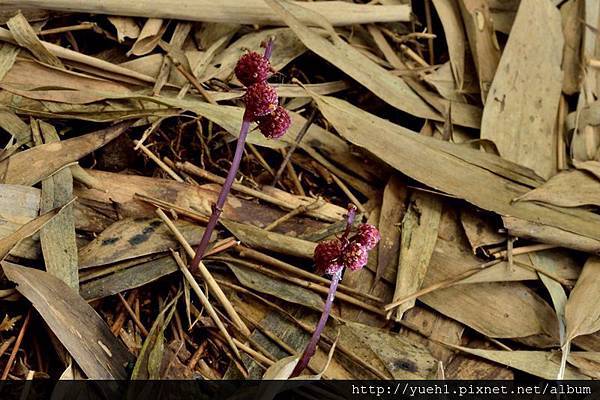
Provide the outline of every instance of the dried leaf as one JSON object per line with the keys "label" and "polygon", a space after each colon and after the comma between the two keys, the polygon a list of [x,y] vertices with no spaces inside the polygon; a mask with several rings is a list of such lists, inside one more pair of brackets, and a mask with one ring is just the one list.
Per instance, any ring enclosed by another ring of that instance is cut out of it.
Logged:
{"label": "dried leaf", "polygon": [[53,54],[45,48],[41,41],[37,37],[36,33],[27,20],[20,12],[7,22],[7,25],[13,37],[18,44],[28,50],[39,60],[44,63],[57,67],[64,68],[60,60]]}
{"label": "dried leaf", "polygon": [[[559,362],[553,357],[551,353],[540,351],[510,351],[488,350],[475,349],[458,346],[450,346],[461,351],[493,361],[525,372],[535,376],[550,380],[554,380],[559,367]],[[573,380],[586,379],[590,378],[578,372],[574,369],[568,368],[565,375],[565,379]]]}
{"label": "dried leaf", "polygon": [[114,26],[117,32],[117,38],[120,44],[127,38],[135,39],[139,37],[141,31],[134,18],[129,17],[113,16],[106,17],[110,23]]}
{"label": "dried leaf", "polygon": [[104,145],[121,134],[131,126],[132,122],[124,122],[108,128],[57,143],[50,143],[35,147],[12,156],[0,163],[0,182],[5,183],[27,185],[33,185],[51,175],[58,170],[75,161]]}
{"label": "dried leaf", "polygon": [[600,258],[592,256],[587,261],[575,286],[571,292],[565,308],[566,328],[566,340],[570,341],[578,336],[591,334],[600,330],[600,307],[597,306],[598,298],[597,294],[600,292]]}
{"label": "dried leaf", "polygon": [[[94,267],[156,253],[165,252],[172,248],[176,248],[179,244],[174,238],[170,230],[164,225],[160,219],[135,219],[127,218],[116,222],[105,230],[96,238],[79,250],[79,269]],[[198,244],[204,232],[204,228],[180,219],[175,224],[191,246]]]}
{"label": "dried leaf", "polygon": [[155,320],[145,341],[135,364],[131,377],[132,380],[162,379],[161,370],[162,362],[165,350],[165,343],[164,331],[168,326],[176,310],[176,305],[180,294],[179,294],[165,306]]}
{"label": "dried leaf", "polygon": [[[522,202],[513,204],[512,200],[527,191],[527,186],[522,184],[530,179],[525,170],[496,156],[461,146],[414,134],[406,129],[374,116],[342,100],[329,97],[314,95],[320,110],[341,134],[353,143],[368,150],[393,167],[409,176],[438,190],[460,197],[473,204],[501,215],[508,215],[562,229],[585,238],[600,240],[600,230],[596,229],[600,221],[600,216],[589,212],[554,207],[550,208],[531,203]],[[362,132],[371,132],[368,137]]]}
{"label": "dried leaf", "polygon": [[262,273],[236,264],[232,262],[227,264],[241,284],[247,287],[262,293],[268,294],[294,304],[299,304],[319,311],[323,309],[324,303],[320,296],[312,291],[282,280],[272,278]]}
{"label": "dried leaf", "polygon": [[26,223],[14,232],[0,240],[0,260],[3,260],[10,251],[22,240],[36,233],[37,232],[57,215],[58,215],[65,206],[61,208],[56,208]]}
{"label": "dried leaf", "polygon": [[[393,300],[409,295],[419,290],[425,278],[432,254],[437,240],[442,208],[442,203],[439,198],[434,195],[424,192],[415,191],[412,195],[407,212],[402,222],[402,233],[395,292]],[[395,317],[397,321],[401,320],[404,313],[415,305],[415,299],[401,304],[396,312]]]}
{"label": "dried leaf", "polygon": [[453,77],[459,90],[463,88],[464,83],[465,65],[465,50],[466,38],[463,26],[460,10],[456,1],[432,0],[444,29],[452,70]]}
{"label": "dried leaf", "polygon": [[288,380],[293,370],[299,359],[299,356],[290,356],[279,360],[269,367],[265,372],[262,379],[265,380]]}
{"label": "dried leaf", "polygon": [[586,172],[578,170],[568,170],[560,173],[550,178],[546,183],[535,189],[515,199],[517,201],[534,201],[564,207],[577,207],[585,205],[593,205],[600,206],[600,180]]}
{"label": "dried leaf", "polygon": [[178,271],[178,267],[172,257],[168,256],[140,263],[131,267],[126,264],[121,268],[107,267],[107,273],[98,279],[90,280],[85,280],[80,287],[80,295],[88,301],[96,300],[129,290],[143,286],[156,280],[172,273]]}
{"label": "dried leaf", "polygon": [[408,195],[406,187],[397,175],[393,175],[388,182],[384,190],[383,197],[379,219],[377,226],[381,235],[381,240],[378,246],[378,250],[377,254],[378,258],[376,273],[373,286],[380,280],[389,264],[396,262],[400,244],[400,228],[399,226],[406,211],[406,202]]}
{"label": "dried leaf", "polygon": [[17,284],[17,290],[29,300],[53,332],[68,351],[89,379],[127,379],[125,367],[133,358],[124,346],[111,332],[107,325],[88,303],[63,282],[49,273],[42,271],[2,261],[2,266],[7,277]]}
{"label": "dried leaf", "polygon": [[484,0],[459,0],[459,2],[470,47],[478,74],[482,100],[485,105],[488,93],[496,72],[501,53],[495,33],[488,2]]}
{"label": "dried leaf", "polygon": [[560,7],[561,19],[565,45],[563,50],[562,67],[564,73],[564,77],[562,85],[562,90],[565,94],[570,95],[574,94],[580,89],[581,71],[581,44],[583,25],[581,22],[583,12],[582,1],[578,0],[569,0]]}
{"label": "dried leaf", "polygon": [[169,24],[163,24],[163,20],[158,18],[150,18],[145,23],[143,27],[131,49],[128,53],[128,55],[134,54],[132,55],[141,56],[147,54],[153,50],[158,44],[168,25]]}
{"label": "dried leaf", "polygon": [[[58,207],[65,206],[64,210],[40,230],[40,241],[46,270],[63,281],[75,290],[79,290],[79,284],[77,258],[77,249],[75,227],[73,216],[73,205],[64,206],[73,199],[73,180],[70,168],[64,168],[42,181],[42,188],[40,212],[46,212]],[[60,142],[57,132],[53,126],[42,121],[33,122],[31,126],[39,126],[45,143],[56,143]]]}
{"label": "dried leaf", "polygon": [[546,179],[552,176],[557,171],[556,119],[562,83],[562,75],[561,66],[563,43],[559,11],[549,2],[541,2],[534,0],[522,0],[518,13],[491,87],[482,118],[481,137],[493,141],[504,158],[530,168]]}
{"label": "dried leaf", "polygon": [[227,220],[222,219],[221,222],[239,241],[250,247],[270,250],[279,253],[303,258],[312,259],[316,244],[311,242],[282,234],[264,230],[251,225],[242,224]]}
{"label": "dried leaf", "polygon": [[[272,9],[296,34],[306,47],[334,65],[366,87],[383,100],[401,110],[419,117],[437,120],[441,120],[440,116],[411,89],[403,80],[392,75],[372,61],[356,49],[340,39],[331,26],[323,16],[297,4],[286,1],[272,0],[264,0]],[[327,37],[324,37],[302,24],[301,20],[310,20],[311,24],[325,29]]]}

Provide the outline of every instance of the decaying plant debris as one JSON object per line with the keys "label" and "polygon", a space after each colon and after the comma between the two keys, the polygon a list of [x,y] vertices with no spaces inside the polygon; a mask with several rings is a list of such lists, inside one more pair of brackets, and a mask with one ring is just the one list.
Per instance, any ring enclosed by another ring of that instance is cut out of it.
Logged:
{"label": "decaying plant debris", "polygon": [[[357,221],[377,226],[382,236],[365,269],[343,273],[327,325],[304,375],[329,379],[480,379],[525,377],[591,379],[600,377],[600,102],[600,0],[539,1],[535,0],[381,0],[377,2],[263,0],[179,1],[181,7],[159,8],[163,2],[0,0],[0,260],[0,369],[3,379],[85,378],[102,379],[282,378],[290,375],[314,330],[331,280],[315,273],[313,255],[318,242],[343,235],[347,205],[357,208]],[[262,52],[261,45],[272,39],[273,84],[291,117],[291,127],[280,140],[265,139],[252,124],[238,175],[200,268],[188,268],[231,164],[244,112],[243,89],[233,72],[238,59],[247,51]]]}

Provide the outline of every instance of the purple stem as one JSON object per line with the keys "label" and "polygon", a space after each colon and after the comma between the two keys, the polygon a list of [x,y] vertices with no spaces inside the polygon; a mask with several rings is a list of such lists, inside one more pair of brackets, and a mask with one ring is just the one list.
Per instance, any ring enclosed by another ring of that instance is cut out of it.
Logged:
{"label": "purple stem", "polygon": [[315,354],[316,348],[323,330],[329,317],[331,308],[342,273],[341,270],[332,276],[330,287],[329,288],[325,305],[319,321],[311,338],[300,359],[296,365],[290,377],[291,378],[297,377],[305,369],[313,355]]}
{"label": "purple stem", "polygon": [[[305,369],[315,352],[322,333],[329,317],[332,305],[343,270],[341,269],[331,277],[331,281],[323,311],[319,321],[308,344],[290,376],[292,378],[299,376],[301,372]],[[347,221],[346,229],[342,236],[342,240],[345,241],[350,233],[356,214],[356,208],[353,204],[348,207],[348,213],[346,217]]]}
{"label": "purple stem", "polygon": [[[190,265],[191,272],[196,271],[205,253],[214,230],[222,213],[224,205],[238,171],[243,154],[246,139],[248,134],[251,121],[245,113],[244,115],[239,135],[237,140],[235,152],[230,169],[221,190],[200,242],[198,246],[193,260]],[[266,59],[270,58],[273,48],[273,42],[270,38],[266,45],[264,56]]]}

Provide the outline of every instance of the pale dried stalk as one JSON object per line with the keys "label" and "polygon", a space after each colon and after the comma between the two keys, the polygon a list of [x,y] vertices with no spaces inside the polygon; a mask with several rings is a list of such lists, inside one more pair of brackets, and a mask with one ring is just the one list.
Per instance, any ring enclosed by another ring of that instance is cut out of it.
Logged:
{"label": "pale dried stalk", "polygon": [[[295,209],[297,205],[274,197],[259,191],[234,182],[231,188],[236,191],[256,198],[286,209],[291,210]],[[183,163],[178,162],[174,165],[180,170],[221,185],[225,182],[225,178],[219,176],[211,173],[187,161]],[[335,222],[339,220],[322,213],[317,209],[308,213],[312,217],[318,218],[328,222]]]}
{"label": "pale dried stalk", "polygon": [[207,311],[209,315],[213,320],[238,359],[242,357],[241,356],[235,342],[227,330],[209,301],[192,275],[184,262],[177,252],[172,251],[173,256],[188,283],[192,289],[196,294]]}
{"label": "pale dried stalk", "polygon": [[[39,8],[58,11],[79,12],[125,16],[172,19],[211,22],[247,24],[274,25],[284,25],[283,21],[261,0],[180,0],[175,3],[170,0],[142,0],[136,1],[104,0],[0,0],[0,6],[17,6],[23,8]],[[335,26],[349,25],[376,22],[387,22],[410,21],[411,8],[407,5],[390,5],[386,6],[355,4],[339,1],[317,1],[313,2],[294,2],[320,14]]]}
{"label": "pale dried stalk", "polygon": [[[198,266],[198,270],[211,291],[223,307],[228,315],[239,330],[245,335],[250,335],[250,332],[233,307],[225,295],[204,264],[201,261]],[[163,221],[172,232],[176,238],[190,257],[194,257],[195,252],[181,233],[169,218],[161,209],[157,208],[155,212]]]}
{"label": "pale dried stalk", "polygon": [[[62,59],[78,63],[104,71],[123,76],[135,79],[139,81],[152,83],[156,80],[153,77],[119,66],[103,60],[74,51],[45,41],[40,41],[49,52]],[[15,44],[16,43],[10,31],[0,27],[0,41],[5,41]],[[0,6],[4,3],[0,0]]]}
{"label": "pale dried stalk", "polygon": [[446,288],[451,286],[480,272],[485,269],[497,264],[501,262],[501,260],[495,260],[484,264],[479,267],[468,270],[456,276],[422,289],[414,293],[399,299],[391,303],[387,304],[384,308],[385,311],[389,311],[410,300],[416,299],[421,296],[425,295],[434,291]]}
{"label": "pale dried stalk", "polygon": [[270,231],[282,223],[292,218],[297,215],[305,213],[305,212],[314,210],[318,208],[323,204],[323,200],[319,196],[312,204],[302,205],[292,210],[286,214],[274,221],[264,228],[265,231]]}
{"label": "pale dried stalk", "polygon": [[[252,259],[291,274],[304,278],[308,280],[327,285],[330,285],[330,280],[287,263],[253,249],[238,245],[236,249],[241,257]],[[383,299],[370,294],[365,293],[343,284],[338,284],[338,290],[379,303],[383,303]]]}
{"label": "pale dried stalk", "polygon": [[184,182],[184,180],[178,175],[167,165],[158,157],[144,145],[140,142],[136,140],[133,141],[137,148],[141,149],[143,153],[153,161],[170,176],[177,182]]}

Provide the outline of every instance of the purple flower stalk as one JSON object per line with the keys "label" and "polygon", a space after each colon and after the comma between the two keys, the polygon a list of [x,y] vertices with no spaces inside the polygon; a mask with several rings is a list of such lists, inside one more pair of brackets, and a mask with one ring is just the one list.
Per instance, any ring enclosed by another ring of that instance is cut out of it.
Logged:
{"label": "purple flower stalk", "polygon": [[338,286],[344,267],[354,270],[361,270],[368,262],[368,252],[376,246],[380,239],[379,231],[374,226],[367,224],[361,224],[354,235],[349,238],[357,209],[354,205],[349,205],[348,209],[346,229],[341,237],[319,243],[315,248],[314,257],[317,272],[321,274],[328,274],[332,275],[327,297],[323,311],[314,332],[301,357],[289,378],[297,377],[304,370],[315,353],[318,342],[328,319]]}
{"label": "purple flower stalk", "polygon": [[[265,80],[270,76],[271,68],[269,60],[273,49],[273,43],[270,39],[266,45],[264,55],[253,52],[243,55],[238,62],[235,71],[237,77],[246,87],[246,94],[244,100],[246,106],[233,160],[227,176],[208,222],[202,238],[196,250],[195,256],[190,265],[191,272],[196,270],[206,251],[209,241],[218,221],[240,165],[246,140],[251,122],[258,122],[261,131],[267,138],[277,138],[282,136],[291,124],[291,119],[285,110],[278,106],[277,92]],[[271,114],[276,114],[270,119]],[[260,121],[270,121],[267,123]]]}

